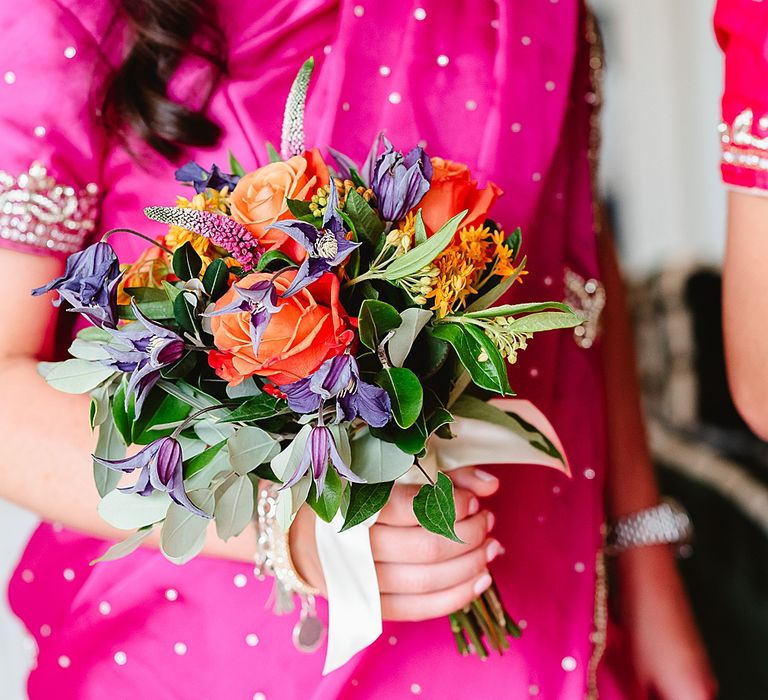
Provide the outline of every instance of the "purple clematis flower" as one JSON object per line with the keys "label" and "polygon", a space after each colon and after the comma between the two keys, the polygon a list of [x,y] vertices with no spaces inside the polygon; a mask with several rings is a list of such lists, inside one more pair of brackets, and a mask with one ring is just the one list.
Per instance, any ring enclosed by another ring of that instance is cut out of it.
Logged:
{"label": "purple clematis flower", "polygon": [[114,329],[117,323],[116,299],[118,283],[121,275],[118,259],[112,246],[105,242],[97,242],[67,258],[64,274],[41,287],[31,290],[34,297],[55,289],[61,297],[54,302],[57,307],[63,299],[69,303],[73,312],[78,312],[86,317],[95,325]]}
{"label": "purple clematis flower", "polygon": [[307,256],[301,265],[292,283],[281,296],[285,298],[292,296],[329,271],[343,262],[360,243],[348,240],[342,219],[338,212],[338,194],[335,187],[331,187],[325,214],[323,220],[323,229],[318,229],[312,224],[298,220],[277,221],[269,227],[282,231],[299,243],[307,252]]}
{"label": "purple clematis flower", "polygon": [[272,281],[266,280],[257,282],[247,289],[234,286],[236,294],[232,302],[217,310],[204,314],[209,317],[245,311],[250,312],[251,323],[250,328],[250,333],[254,354],[258,354],[259,344],[264,331],[270,320],[272,315],[280,311],[281,307],[277,303],[277,293]]}
{"label": "purple clematis flower", "polygon": [[103,347],[111,356],[109,360],[102,360],[105,364],[131,374],[126,390],[126,402],[131,395],[135,395],[135,413],[137,417],[148,394],[160,378],[161,369],[177,362],[185,352],[184,340],[174,332],[148,319],[132,299],[131,305],[138,322],[111,331],[113,336],[123,347],[108,344]]}
{"label": "purple clematis flower", "polygon": [[378,209],[385,220],[390,222],[399,221],[420,202],[429,189],[433,171],[430,159],[422,148],[417,146],[405,155],[395,149],[389,140],[382,136],[386,150],[376,160],[371,179],[371,187],[376,197]]}
{"label": "purple clematis flower", "polygon": [[344,462],[339,453],[332,433],[329,428],[323,425],[312,426],[308,437],[303,456],[293,475],[285,483],[282,488],[286,488],[292,486],[299,481],[310,468],[318,496],[322,493],[329,464],[333,466],[339,474],[351,482],[358,483],[365,483],[364,479],[354,474]]}
{"label": "purple clematis flower", "polygon": [[219,190],[225,187],[231,192],[240,180],[240,176],[232,174],[225,173],[215,164],[212,165],[210,171],[207,171],[194,161],[191,161],[175,171],[175,180],[192,185],[197,193],[202,193],[208,188]]}
{"label": "purple clematis flower", "polygon": [[336,397],[337,421],[345,420],[350,421],[358,416],[372,427],[384,427],[392,417],[390,397],[384,389],[361,380],[358,365],[354,357],[345,353],[326,361],[310,376],[279,388],[286,394],[289,407],[298,413],[304,414],[318,411],[322,402]]}
{"label": "purple clematis flower", "polygon": [[108,460],[93,456],[94,461],[110,469],[130,473],[137,469],[141,470],[138,479],[134,485],[118,489],[125,493],[136,493],[142,496],[148,496],[155,490],[167,492],[173,501],[197,516],[208,519],[212,516],[194,505],[189,498],[184,487],[183,476],[182,450],[178,441],[173,437],[168,436],[155,440],[133,456],[119,460]]}

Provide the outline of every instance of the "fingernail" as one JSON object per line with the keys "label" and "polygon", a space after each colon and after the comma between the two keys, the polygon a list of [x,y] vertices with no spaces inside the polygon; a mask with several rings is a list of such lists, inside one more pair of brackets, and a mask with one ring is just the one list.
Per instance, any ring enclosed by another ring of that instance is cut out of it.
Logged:
{"label": "fingernail", "polygon": [[501,544],[496,540],[492,540],[487,547],[486,552],[486,557],[488,563],[494,560],[494,559],[505,551]]}
{"label": "fingernail", "polygon": [[496,519],[495,515],[493,513],[489,512],[487,515],[487,530],[489,531],[493,529]]}
{"label": "fingernail", "polygon": [[480,469],[475,469],[474,473],[476,477],[484,481],[488,482],[492,482],[497,481],[497,477],[490,473]]}
{"label": "fingernail", "polygon": [[468,515],[472,515],[476,514],[479,510],[480,506],[479,500],[474,497],[470,499],[468,507]]}
{"label": "fingernail", "polygon": [[475,594],[479,596],[484,592],[490,587],[492,583],[492,579],[490,575],[486,573],[481,576],[475,583],[473,589]]}

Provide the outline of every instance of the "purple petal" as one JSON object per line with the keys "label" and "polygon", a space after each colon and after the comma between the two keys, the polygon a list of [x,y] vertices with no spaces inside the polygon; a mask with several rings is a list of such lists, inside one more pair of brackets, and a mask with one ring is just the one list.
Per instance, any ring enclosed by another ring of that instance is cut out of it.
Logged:
{"label": "purple petal", "polygon": [[338,473],[349,481],[355,483],[366,483],[366,480],[361,478],[353,472],[351,470],[342,459],[338,451],[334,440],[332,434],[328,431],[330,438],[328,448],[329,446],[329,453],[330,461]]}
{"label": "purple petal", "polygon": [[195,505],[189,498],[184,487],[182,469],[180,465],[173,475],[170,485],[167,492],[173,501],[193,514],[205,519],[212,519],[212,515],[204,511]]}
{"label": "purple petal", "polygon": [[372,184],[377,157],[381,142],[384,138],[382,133],[379,133],[375,138],[360,174],[362,178],[369,186]]}
{"label": "purple petal", "polygon": [[[215,310],[203,313],[202,315],[206,317],[211,317],[223,315],[225,314],[236,313],[249,310],[250,306],[249,302],[245,299],[236,295],[235,296],[232,301],[220,308]],[[239,288],[235,287],[236,291]]]}
{"label": "purple petal", "polygon": [[267,310],[266,309],[252,313],[250,317],[250,336],[254,353],[254,356],[258,354],[259,347],[262,336],[271,319],[272,314]]}
{"label": "purple petal", "polygon": [[321,234],[316,227],[309,223],[296,220],[284,220],[273,223],[265,230],[276,229],[281,231],[289,236],[309,252],[313,252],[315,242]]}
{"label": "purple petal", "polygon": [[145,328],[153,333],[157,336],[163,338],[171,338],[181,340],[181,338],[177,334],[161,325],[154,322],[143,314],[133,298],[131,300],[131,307],[137,319]]}
{"label": "purple petal", "polygon": [[338,212],[339,206],[339,201],[338,192],[333,181],[329,187],[329,193],[325,213],[323,219],[323,227],[328,228],[331,224],[333,231],[343,231],[343,220]]}
{"label": "purple petal", "polygon": [[333,397],[348,389],[353,380],[353,373],[352,364],[354,360],[349,354],[345,353],[324,362],[314,373],[309,380],[311,390],[325,399]]}
{"label": "purple petal", "polygon": [[123,459],[115,460],[108,460],[92,454],[93,460],[99,464],[108,468],[118,471],[129,472],[146,467],[152,460],[156,453],[160,448],[160,441],[154,441],[132,456]]}
{"label": "purple petal", "polygon": [[118,490],[123,493],[130,494],[136,493],[141,496],[148,496],[155,490],[150,482],[149,469],[143,469],[140,474],[137,480],[133,485],[125,487],[120,487]]}
{"label": "purple petal", "polygon": [[361,243],[348,240],[345,236],[337,236],[337,241],[338,247],[336,256],[332,259],[328,261],[329,266],[336,267],[347,258],[352,251],[361,245]]}
{"label": "purple petal", "polygon": [[328,151],[333,158],[337,166],[337,173],[342,180],[350,180],[352,177],[352,170],[358,171],[357,164],[349,157],[342,153],[328,146]]}
{"label": "purple petal", "polygon": [[182,452],[181,447],[177,440],[172,437],[168,437],[160,440],[160,447],[150,467],[150,480],[154,487],[158,489],[166,489],[172,481],[174,474],[182,470]]}
{"label": "purple petal", "polygon": [[390,420],[392,415],[390,398],[385,390],[377,386],[361,381],[358,384],[356,395],[356,410],[359,416],[369,425],[377,428],[384,427]]}
{"label": "purple petal", "polygon": [[331,269],[329,262],[321,258],[312,257],[308,256],[302,263],[289,287],[281,294],[282,299],[289,298],[319,278]]}
{"label": "purple petal", "polygon": [[288,405],[291,410],[301,414],[306,414],[316,412],[319,408],[321,401],[321,397],[310,388],[310,378],[304,378],[290,384],[281,386],[280,389],[286,394]]}
{"label": "purple petal", "polygon": [[305,445],[305,448],[301,460],[293,474],[280,488],[280,490],[291,487],[297,483],[306,473],[310,466],[311,457],[308,445]]}

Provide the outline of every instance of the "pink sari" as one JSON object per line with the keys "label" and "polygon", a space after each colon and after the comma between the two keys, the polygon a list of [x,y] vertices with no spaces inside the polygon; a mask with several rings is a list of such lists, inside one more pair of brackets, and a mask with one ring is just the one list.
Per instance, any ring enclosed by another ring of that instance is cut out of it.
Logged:
{"label": "pink sari", "polygon": [[[492,568],[509,609],[525,629],[510,654],[484,662],[457,657],[446,620],[386,624],[381,638],[340,670],[322,678],[323,651],[303,656],[291,644],[292,617],[274,617],[266,607],[271,585],[258,582],[247,565],[202,558],[178,568],[147,548],[123,560],[89,567],[89,561],[103,552],[107,543],[45,524],[35,533],[9,586],[12,605],[39,645],[38,663],[29,680],[29,697],[95,699],[110,694],[118,697],[250,699],[452,697],[577,699],[600,692],[603,698],[628,697],[629,691],[600,659],[606,642],[604,587],[600,561],[605,441],[605,407],[598,346],[562,332],[535,339],[512,372],[512,387],[545,411],[563,439],[575,474],[571,480],[549,470],[525,466],[493,468],[504,484],[489,504],[497,516],[496,534],[508,552]],[[568,272],[572,295],[589,300],[599,279],[589,160],[590,120],[596,98],[590,79],[590,51],[584,7],[575,0],[486,0],[350,1],[312,0],[241,3],[218,1],[230,43],[230,74],[213,95],[209,111],[227,130],[222,146],[189,154],[200,163],[225,165],[227,147],[249,168],[266,161],[264,142],[278,139],[282,104],[297,67],[311,54],[319,61],[306,120],[310,144],[333,146],[361,160],[380,128],[402,148],[421,142],[429,152],[467,163],[480,180],[491,178],[506,191],[493,214],[508,227],[522,226],[531,273],[513,299],[563,299]],[[100,229],[129,225],[148,233],[160,230],[141,216],[142,206],[169,202],[183,190],[172,180],[172,167],[153,158],[145,170],[105,138],[88,98],[88,84],[101,63],[98,47],[108,20],[84,0],[32,1],[22,17],[6,5],[0,9],[0,67],[14,76],[0,85],[1,169],[15,175],[39,159],[59,181],[80,188],[95,181],[102,190]],[[117,245],[125,261],[137,255],[142,245],[124,238]],[[179,79],[194,86],[197,68],[189,64]],[[18,238],[8,243],[36,252]]]}

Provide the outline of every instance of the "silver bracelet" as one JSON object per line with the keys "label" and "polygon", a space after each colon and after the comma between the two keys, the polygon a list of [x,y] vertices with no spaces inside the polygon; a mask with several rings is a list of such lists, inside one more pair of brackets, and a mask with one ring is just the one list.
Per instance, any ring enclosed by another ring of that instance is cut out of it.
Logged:
{"label": "silver bracelet", "polygon": [[290,613],[295,609],[294,594],[299,597],[301,604],[300,618],[293,629],[293,642],[297,649],[304,652],[314,652],[321,644],[325,631],[324,623],[316,616],[315,597],[321,592],[303,579],[297,571],[291,558],[287,531],[283,530],[276,518],[277,485],[263,481],[260,485],[254,521],[257,537],[254,573],[259,580],[264,580],[269,576],[275,579],[273,611],[279,615]]}
{"label": "silver bracelet", "polygon": [[691,552],[689,545],[694,531],[688,514],[678,502],[672,499],[666,499],[658,505],[620,518],[609,526],[606,541],[606,555],[616,555],[628,549],[643,546],[661,544],[679,544],[679,554],[684,556]]}

